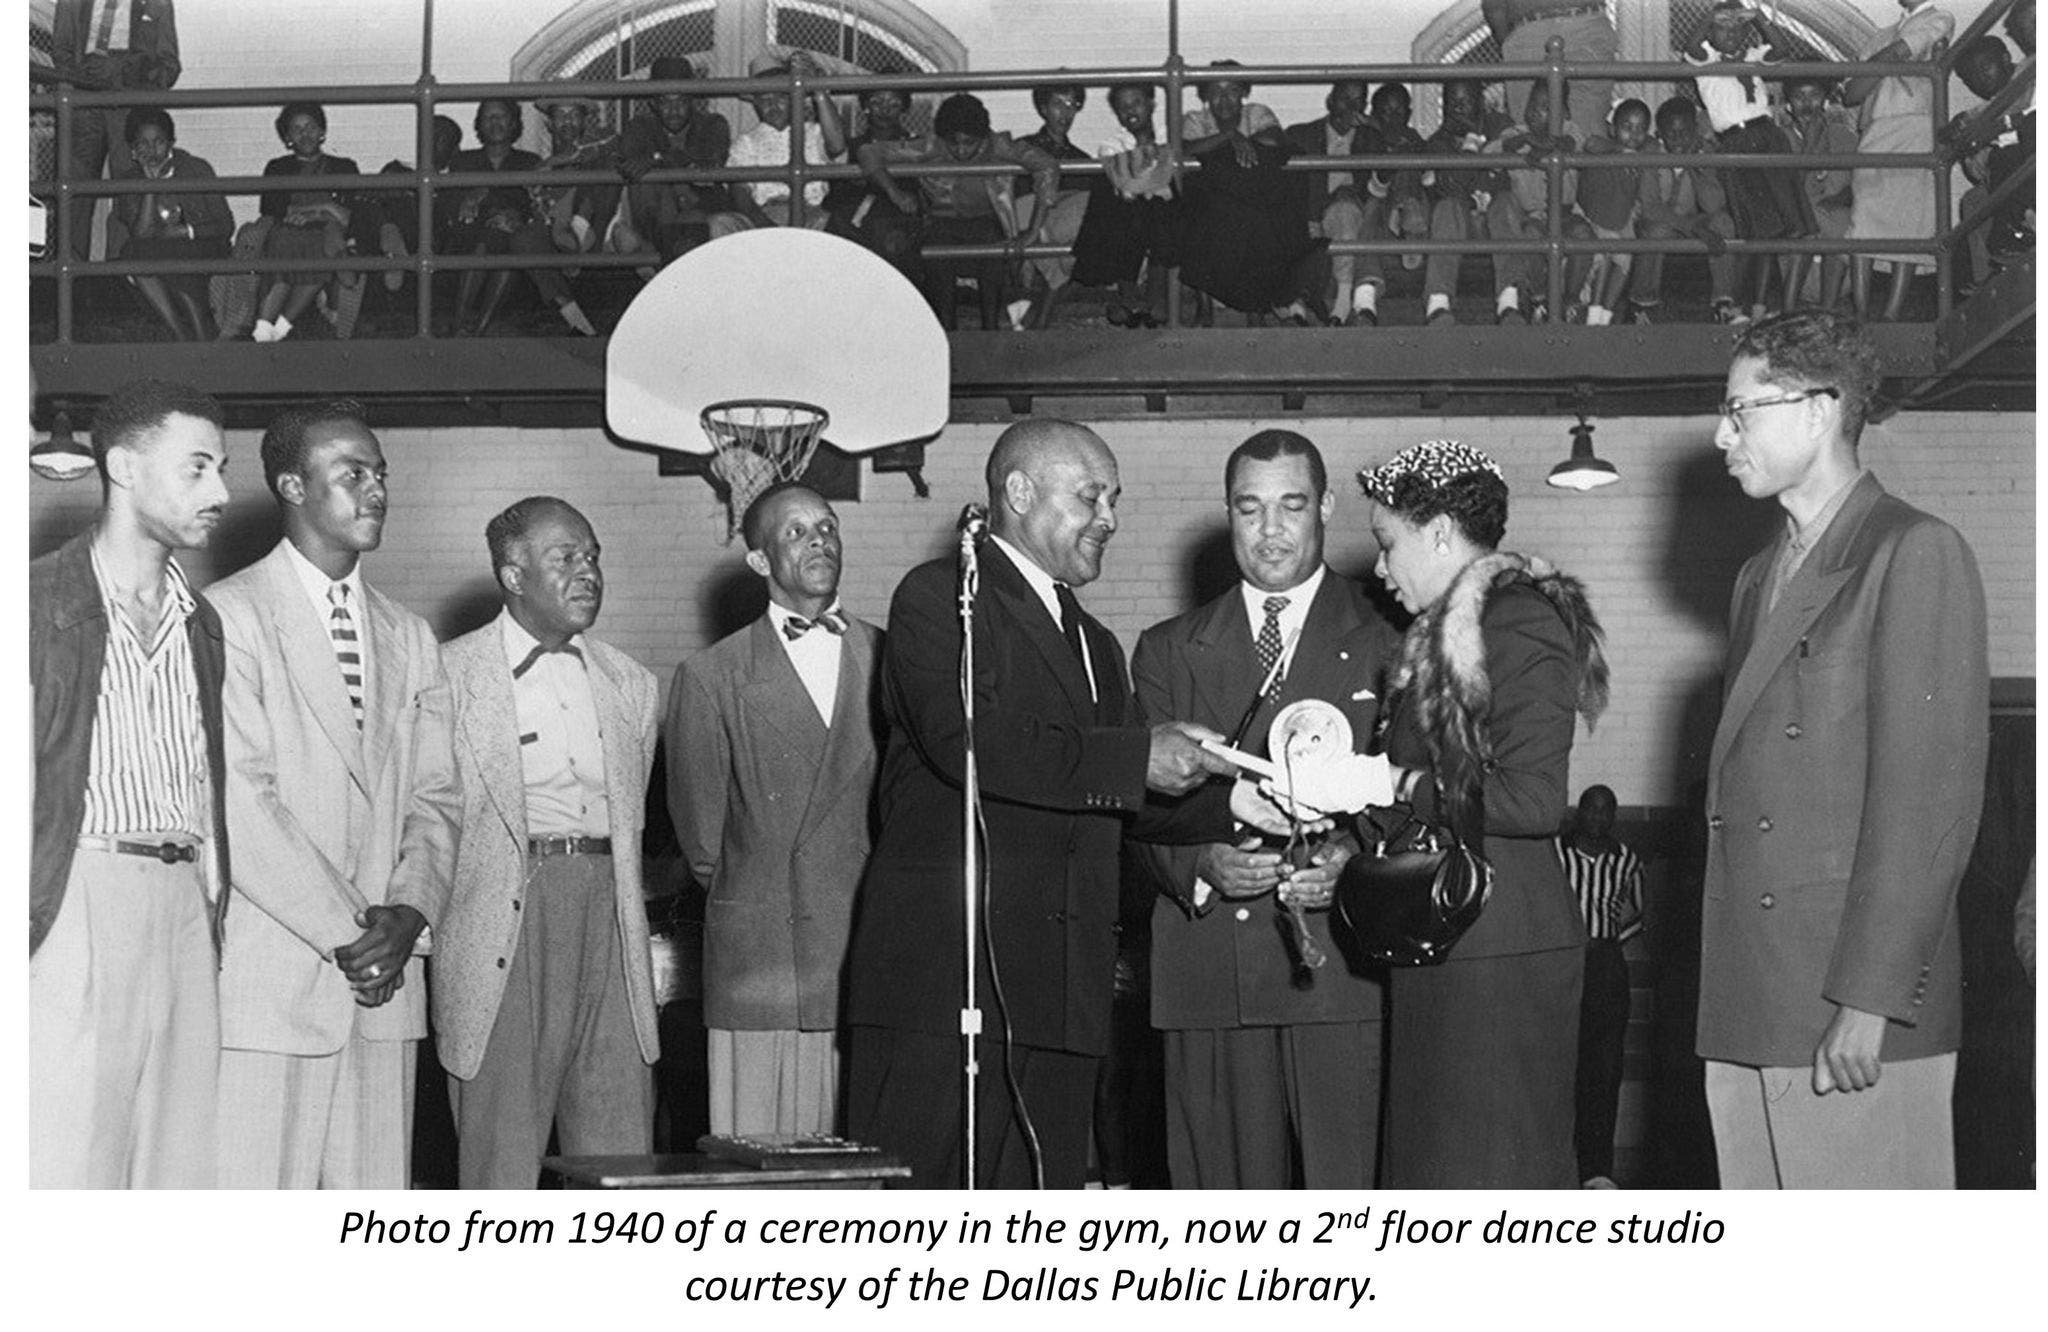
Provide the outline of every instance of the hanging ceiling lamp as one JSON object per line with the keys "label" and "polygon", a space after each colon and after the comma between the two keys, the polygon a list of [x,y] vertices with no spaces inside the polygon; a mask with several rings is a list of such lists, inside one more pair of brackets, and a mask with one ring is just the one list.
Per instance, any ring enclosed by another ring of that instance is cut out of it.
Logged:
{"label": "hanging ceiling lamp", "polygon": [[68,412],[58,411],[53,418],[51,430],[45,434],[33,434],[28,464],[36,474],[51,480],[64,481],[76,479],[95,469],[95,460],[91,448],[78,442],[73,433]]}
{"label": "hanging ceiling lamp", "polygon": [[1621,478],[1614,465],[1596,456],[1591,442],[1594,429],[1582,412],[1577,423],[1571,428],[1572,446],[1569,458],[1551,469],[1546,482],[1555,487],[1579,491],[1587,491],[1616,482]]}

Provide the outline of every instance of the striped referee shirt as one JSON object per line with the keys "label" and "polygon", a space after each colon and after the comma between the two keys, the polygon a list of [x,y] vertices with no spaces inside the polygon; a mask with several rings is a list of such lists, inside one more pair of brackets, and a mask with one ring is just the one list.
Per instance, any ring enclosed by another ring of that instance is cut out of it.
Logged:
{"label": "striped referee shirt", "polygon": [[1640,932],[1642,921],[1642,870],[1639,858],[1630,848],[1617,842],[1613,851],[1591,855],[1579,850],[1568,835],[1553,838],[1555,849],[1573,890],[1590,938],[1625,942]]}
{"label": "striped referee shirt", "polygon": [[109,626],[96,706],[81,832],[86,835],[117,836],[146,832],[185,832],[204,839],[211,826],[205,743],[196,674],[187,626],[196,606],[192,592],[176,559],[166,561],[164,613],[147,642],[111,593],[112,583],[95,543],[90,548],[92,568]]}

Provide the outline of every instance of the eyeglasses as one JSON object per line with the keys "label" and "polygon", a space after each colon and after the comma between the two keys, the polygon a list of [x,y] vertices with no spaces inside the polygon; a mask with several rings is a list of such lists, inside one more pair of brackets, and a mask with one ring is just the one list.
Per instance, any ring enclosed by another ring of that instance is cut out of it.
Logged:
{"label": "eyeglasses", "polygon": [[1743,429],[1743,414],[1767,407],[1792,404],[1823,396],[1839,399],[1841,390],[1832,386],[1825,386],[1777,396],[1744,400],[1724,399],[1718,407],[1719,416],[1738,432]]}

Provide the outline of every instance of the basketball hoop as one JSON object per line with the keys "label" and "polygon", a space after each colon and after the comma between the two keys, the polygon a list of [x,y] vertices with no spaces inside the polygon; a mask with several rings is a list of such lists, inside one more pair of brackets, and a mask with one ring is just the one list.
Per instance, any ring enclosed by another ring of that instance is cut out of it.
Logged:
{"label": "basketball hoop", "polygon": [[746,509],[759,494],[775,482],[799,478],[809,464],[829,416],[822,408],[795,401],[771,399],[734,399],[708,404],[700,413],[700,423],[715,452],[709,470],[726,489],[729,518],[727,545],[738,532]]}

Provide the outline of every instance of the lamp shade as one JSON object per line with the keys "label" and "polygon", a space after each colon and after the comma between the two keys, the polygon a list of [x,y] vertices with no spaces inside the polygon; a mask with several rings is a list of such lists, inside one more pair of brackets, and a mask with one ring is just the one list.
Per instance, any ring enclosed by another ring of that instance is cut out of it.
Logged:
{"label": "lamp shade", "polygon": [[1571,430],[1573,440],[1570,457],[1553,468],[1548,475],[1547,482],[1550,486],[1580,491],[1590,490],[1619,481],[1619,474],[1614,465],[1596,456],[1592,444],[1593,426],[1582,418]]}
{"label": "lamp shade", "polygon": [[33,436],[28,465],[38,475],[52,480],[65,481],[76,479],[95,469],[95,458],[90,447],[79,442],[73,433],[68,413],[58,412],[48,433]]}

